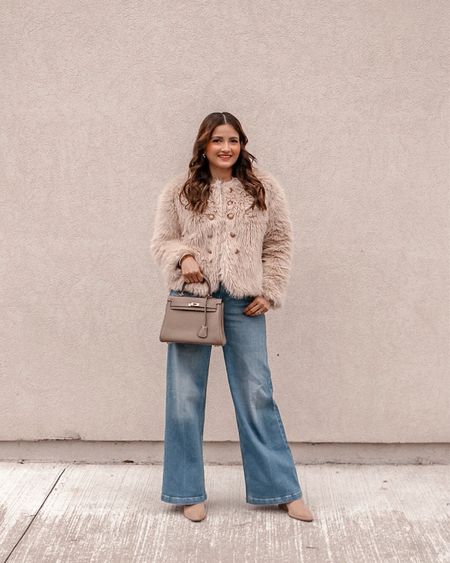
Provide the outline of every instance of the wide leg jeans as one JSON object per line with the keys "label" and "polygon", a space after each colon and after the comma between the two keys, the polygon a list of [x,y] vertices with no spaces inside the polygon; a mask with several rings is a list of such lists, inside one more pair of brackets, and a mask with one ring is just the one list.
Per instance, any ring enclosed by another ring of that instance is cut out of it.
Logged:
{"label": "wide leg jeans", "polygon": [[[246,491],[246,502],[252,504],[275,504],[287,502],[302,497],[302,492],[278,407],[273,397],[273,391],[266,344],[266,321],[265,314],[250,316],[243,314],[244,308],[254,299],[250,296],[240,299],[232,298],[221,283],[219,289],[211,295],[224,299],[224,325],[227,342],[222,348],[238,428]],[[203,458],[203,435],[207,384],[212,345],[167,343],[167,363],[163,476],[161,500],[172,504],[193,504],[206,500]],[[174,290],[170,290],[172,295],[179,294]],[[185,295],[193,295],[185,290]]]}

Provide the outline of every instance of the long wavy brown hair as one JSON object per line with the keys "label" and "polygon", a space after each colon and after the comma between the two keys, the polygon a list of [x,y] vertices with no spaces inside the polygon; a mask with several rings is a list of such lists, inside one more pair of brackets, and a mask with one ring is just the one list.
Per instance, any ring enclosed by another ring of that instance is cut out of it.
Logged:
{"label": "long wavy brown hair", "polygon": [[188,177],[179,194],[180,202],[183,194],[187,201],[186,207],[197,213],[203,213],[208,202],[212,177],[210,172],[208,159],[202,156],[209,142],[216,127],[223,124],[229,124],[238,132],[240,144],[240,154],[232,169],[232,175],[238,178],[247,192],[254,197],[251,209],[257,206],[262,210],[266,210],[265,195],[265,190],[262,183],[255,174],[252,167],[252,162],[257,161],[256,157],[245,149],[248,140],[238,119],[228,112],[213,112],[206,116],[201,123],[193,147],[193,156],[189,164]]}

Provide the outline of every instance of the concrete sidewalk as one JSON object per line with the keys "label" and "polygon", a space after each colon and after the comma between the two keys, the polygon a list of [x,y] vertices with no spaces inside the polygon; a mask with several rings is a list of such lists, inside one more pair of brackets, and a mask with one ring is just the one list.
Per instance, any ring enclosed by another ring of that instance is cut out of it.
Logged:
{"label": "concrete sidewalk", "polygon": [[63,563],[234,562],[272,562],[362,563],[366,562],[437,563],[450,562],[450,465],[366,465],[344,464],[296,465],[305,500],[316,518],[310,523],[294,520],[276,506],[259,506],[246,503],[242,466],[205,465],[208,516],[204,521],[195,523],[184,518],[181,507],[160,502],[162,465],[34,463],[0,462],[0,561],[11,563]]}

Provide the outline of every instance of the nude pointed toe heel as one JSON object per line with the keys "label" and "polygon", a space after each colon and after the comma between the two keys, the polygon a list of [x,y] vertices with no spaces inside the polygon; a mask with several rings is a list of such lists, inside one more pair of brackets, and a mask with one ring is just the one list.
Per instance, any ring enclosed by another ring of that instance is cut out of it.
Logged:
{"label": "nude pointed toe heel", "polygon": [[207,512],[206,510],[206,506],[204,502],[194,504],[190,505],[183,505],[183,515],[190,520],[195,522],[205,520]]}
{"label": "nude pointed toe heel", "polygon": [[282,509],[288,512],[289,516],[293,518],[308,522],[314,521],[313,515],[308,507],[304,503],[302,499],[297,499],[289,503],[284,503],[277,505]]}

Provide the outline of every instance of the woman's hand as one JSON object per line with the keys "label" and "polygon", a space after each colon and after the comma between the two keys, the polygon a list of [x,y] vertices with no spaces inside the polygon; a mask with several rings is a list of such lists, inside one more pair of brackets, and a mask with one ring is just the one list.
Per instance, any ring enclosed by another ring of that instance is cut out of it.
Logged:
{"label": "woman's hand", "polygon": [[198,263],[193,256],[187,255],[181,262],[181,268],[183,276],[185,281],[190,283],[203,281],[203,276],[200,267]]}
{"label": "woman's hand", "polygon": [[267,299],[262,296],[256,296],[252,302],[247,305],[243,312],[248,316],[255,316],[266,313],[270,308],[270,303]]}

